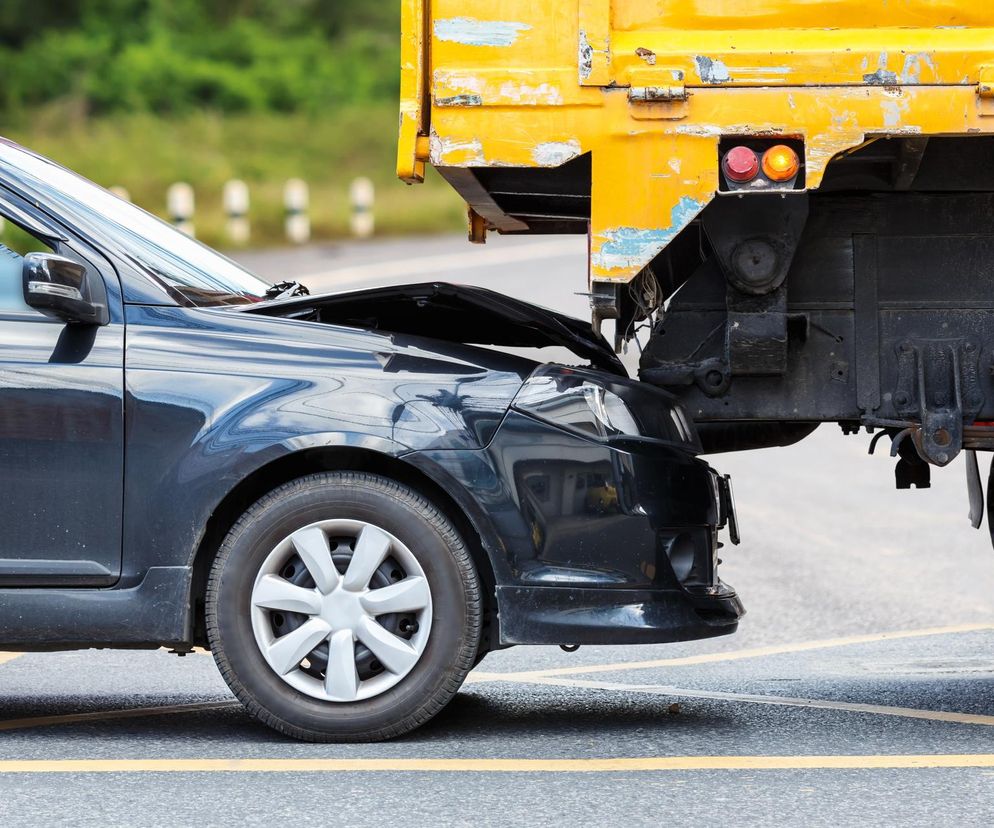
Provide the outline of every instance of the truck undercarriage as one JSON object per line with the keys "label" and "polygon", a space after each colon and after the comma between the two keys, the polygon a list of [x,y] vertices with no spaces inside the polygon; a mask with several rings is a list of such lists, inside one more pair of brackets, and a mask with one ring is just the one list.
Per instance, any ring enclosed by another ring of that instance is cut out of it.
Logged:
{"label": "truck undercarriage", "polygon": [[469,206],[470,239],[483,242],[489,229],[503,234],[578,233],[589,240],[587,281],[595,328],[612,319],[617,350],[638,342],[641,379],[677,394],[697,420],[706,449],[720,451],[790,444],[827,422],[889,438],[899,487],[928,486],[931,466],[945,466],[967,450],[972,522],[978,525],[983,507],[975,450],[994,450],[994,300],[994,66],[989,55],[994,14],[986,4],[833,0],[816,4],[623,0],[551,4],[498,0],[477,20],[449,0],[405,0],[397,175],[412,184],[432,165]]}
{"label": "truck undercarriage", "polygon": [[[591,297],[594,320],[614,319],[618,348],[639,342],[641,379],[679,394],[698,422],[708,451],[722,451],[791,444],[811,433],[820,422],[837,422],[850,434],[864,428],[890,440],[898,487],[928,487],[930,465],[946,466],[963,450],[994,450],[994,137],[923,137],[878,138],[832,160],[817,191],[720,193],[631,283],[593,282]],[[590,213],[590,159],[586,155],[555,169],[488,168],[445,172],[476,178],[503,215],[519,221],[530,232],[585,232]],[[971,518],[978,524],[979,478],[971,472]]]}
{"label": "truck undercarriage", "polygon": [[822,188],[806,194],[719,196],[632,285],[618,291],[618,329],[630,337],[642,320],[651,321],[651,334],[641,359],[641,378],[680,393],[697,419],[705,422],[836,421],[853,428],[861,425],[907,433],[924,461],[947,465],[961,449],[994,447],[987,422],[994,419],[991,344],[994,340],[994,223],[993,141],[989,138],[879,139],[830,164]]}

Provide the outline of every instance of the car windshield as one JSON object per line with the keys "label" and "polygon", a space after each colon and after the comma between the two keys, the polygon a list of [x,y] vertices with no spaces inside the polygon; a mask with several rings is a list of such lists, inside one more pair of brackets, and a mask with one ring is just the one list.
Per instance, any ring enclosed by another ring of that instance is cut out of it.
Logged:
{"label": "car windshield", "polygon": [[121,251],[176,297],[190,304],[202,306],[256,302],[265,298],[269,284],[224,256],[184,234],[167,223],[54,162],[7,141],[0,140],[0,168],[8,179],[34,194],[41,204],[50,204],[54,211],[111,235]]}

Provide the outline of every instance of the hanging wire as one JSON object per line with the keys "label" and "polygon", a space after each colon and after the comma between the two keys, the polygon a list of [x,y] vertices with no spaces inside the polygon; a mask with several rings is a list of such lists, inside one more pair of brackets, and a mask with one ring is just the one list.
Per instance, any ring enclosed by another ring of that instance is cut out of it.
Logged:
{"label": "hanging wire", "polygon": [[[651,265],[647,265],[628,285],[628,295],[636,309],[623,335],[623,339],[626,343],[633,339],[641,355],[643,347],[638,338],[638,333],[645,328],[651,330],[655,326],[656,314],[663,301],[662,289]],[[635,324],[642,320],[646,320],[641,324]]]}

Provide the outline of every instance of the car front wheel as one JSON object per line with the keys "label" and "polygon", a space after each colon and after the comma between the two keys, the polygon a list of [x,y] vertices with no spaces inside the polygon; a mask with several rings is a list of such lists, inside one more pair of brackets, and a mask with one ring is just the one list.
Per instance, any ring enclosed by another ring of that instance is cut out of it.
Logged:
{"label": "car front wheel", "polygon": [[426,498],[409,487],[377,475],[355,472],[314,474],[283,485],[254,504],[231,529],[214,562],[207,587],[207,631],[216,662],[228,685],[253,716],[284,734],[313,741],[371,741],[398,736],[428,721],[454,696],[474,662],[479,644],[481,613],[480,585],[468,549],[451,522]]}

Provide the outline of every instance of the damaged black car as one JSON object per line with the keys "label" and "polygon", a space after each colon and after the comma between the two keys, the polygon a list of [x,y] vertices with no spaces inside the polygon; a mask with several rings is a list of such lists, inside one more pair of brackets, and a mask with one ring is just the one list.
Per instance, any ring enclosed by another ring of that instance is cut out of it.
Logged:
{"label": "damaged black car", "polygon": [[[729,483],[703,460],[695,427],[674,397],[630,379],[608,344],[586,323],[478,288],[432,283],[311,297],[293,281],[272,286],[162,222],[63,168],[14,144],[0,142],[0,213],[26,240],[21,249],[0,249],[0,491],[5,515],[0,570],[0,650],[50,650],[97,647],[211,649],[225,681],[254,717],[287,735],[318,741],[376,740],[403,734],[436,715],[487,651],[519,644],[623,644],[679,641],[731,633],[743,611],[735,592],[717,577],[719,532],[737,541]],[[550,365],[502,349],[568,347],[578,363]]]}

